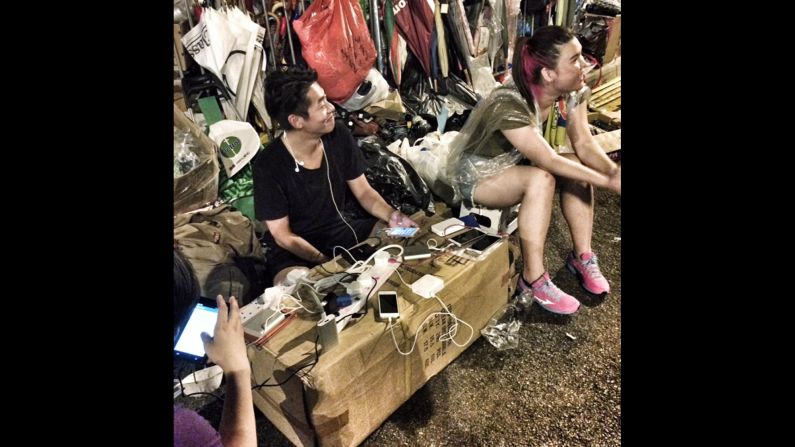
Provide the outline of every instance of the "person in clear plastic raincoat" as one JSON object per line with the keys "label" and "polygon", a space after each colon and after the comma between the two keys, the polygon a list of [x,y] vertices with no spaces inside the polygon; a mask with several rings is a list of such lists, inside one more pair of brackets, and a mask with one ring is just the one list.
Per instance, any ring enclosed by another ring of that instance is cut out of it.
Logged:
{"label": "person in clear plastic raincoat", "polygon": [[591,92],[583,80],[589,67],[581,53],[582,47],[571,32],[559,26],[537,28],[532,38],[520,37],[515,46],[511,80],[496,89],[473,110],[467,122],[451,145],[448,167],[451,185],[455,193],[454,201],[463,200],[470,208],[474,203],[491,208],[501,208],[521,204],[518,225],[524,264],[518,288],[548,311],[561,314],[572,314],[579,308],[579,301],[553,284],[543,262],[543,253],[556,187],[560,189],[561,209],[570,229],[574,248],[567,258],[567,267],[579,277],[584,288],[595,295],[609,293],[609,285],[601,273],[591,247],[594,207],[593,186],[606,188],[621,194],[621,170],[607,155],[591,135],[587,121],[587,101]]}

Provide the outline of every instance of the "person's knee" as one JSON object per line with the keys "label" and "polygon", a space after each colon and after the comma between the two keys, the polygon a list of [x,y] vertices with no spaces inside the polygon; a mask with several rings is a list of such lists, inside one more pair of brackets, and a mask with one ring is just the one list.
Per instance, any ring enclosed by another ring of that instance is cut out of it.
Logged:
{"label": "person's knee", "polygon": [[554,193],[556,182],[555,176],[545,170],[537,169],[528,179],[526,186],[526,193]]}

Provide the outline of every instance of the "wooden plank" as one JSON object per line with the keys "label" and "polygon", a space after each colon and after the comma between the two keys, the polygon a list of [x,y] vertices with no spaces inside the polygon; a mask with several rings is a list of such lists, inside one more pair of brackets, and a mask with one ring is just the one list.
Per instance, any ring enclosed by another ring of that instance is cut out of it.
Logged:
{"label": "wooden plank", "polygon": [[620,53],[621,31],[621,16],[619,13],[611,22],[608,29],[608,38],[603,63],[607,63],[611,61]]}
{"label": "wooden plank", "polygon": [[174,44],[175,58],[180,70],[183,72],[188,68],[191,58],[187,54],[181,40],[184,34],[183,28],[183,24],[174,24],[173,33]]}
{"label": "wooden plank", "polygon": [[595,93],[614,84],[618,82],[620,82],[621,76],[614,78],[609,81],[604,83],[595,88],[593,91]]}
{"label": "wooden plank", "polygon": [[621,86],[620,83],[615,83],[617,84],[612,85],[606,89],[600,90],[600,91],[596,93],[592,93],[591,98],[591,100],[595,100],[604,96],[611,94],[616,91],[620,91]]}
{"label": "wooden plank", "polygon": [[617,98],[620,98],[621,94],[621,91],[617,91],[598,100],[597,101],[593,101],[592,103],[595,108],[599,108]]}
{"label": "wooden plank", "polygon": [[620,95],[619,97],[609,102],[602,106],[602,108],[609,111],[613,111],[617,109],[621,104],[621,100]]}

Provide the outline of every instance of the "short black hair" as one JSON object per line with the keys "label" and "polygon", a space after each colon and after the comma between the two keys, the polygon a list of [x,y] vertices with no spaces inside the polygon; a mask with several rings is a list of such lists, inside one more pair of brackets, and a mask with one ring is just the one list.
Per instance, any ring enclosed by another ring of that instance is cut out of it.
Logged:
{"label": "short black hair", "polygon": [[174,321],[174,332],[175,340],[182,327],[186,322],[193,308],[198,301],[200,294],[200,287],[195,273],[190,263],[175,246],[174,251],[174,280],[173,287]]}
{"label": "short black hair", "polygon": [[268,114],[279,123],[283,130],[291,130],[292,128],[287,118],[293,113],[308,119],[309,102],[307,98],[307,94],[312,84],[317,81],[317,73],[314,69],[295,66],[291,66],[281,70],[276,70],[269,74],[265,81],[265,103]]}

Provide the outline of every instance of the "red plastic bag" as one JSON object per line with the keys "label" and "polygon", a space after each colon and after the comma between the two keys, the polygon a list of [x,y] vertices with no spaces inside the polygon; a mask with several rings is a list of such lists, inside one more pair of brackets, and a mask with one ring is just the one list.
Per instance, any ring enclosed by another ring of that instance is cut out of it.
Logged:
{"label": "red plastic bag", "polygon": [[375,48],[358,2],[354,0],[315,0],[306,10],[300,19],[294,20],[293,25],[302,45],[302,54],[308,65],[318,72],[318,82],[325,91],[328,98],[333,101],[342,102],[349,99],[366,77],[376,58]]}

